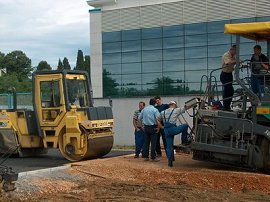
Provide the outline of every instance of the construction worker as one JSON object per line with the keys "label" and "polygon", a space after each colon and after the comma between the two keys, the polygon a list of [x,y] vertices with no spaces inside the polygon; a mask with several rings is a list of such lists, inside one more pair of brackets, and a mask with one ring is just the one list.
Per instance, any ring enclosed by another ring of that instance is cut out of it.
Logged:
{"label": "construction worker", "polygon": [[[160,141],[160,137],[162,137],[162,140],[165,151],[166,151],[166,140],[163,128],[161,128],[159,132],[157,137],[156,152],[158,157],[161,157],[162,155]],[[156,104],[155,107],[160,113],[165,110],[169,108],[169,105],[167,104],[163,104],[161,100],[161,97],[159,96],[155,96],[154,99],[156,100]],[[162,125],[162,122],[161,123]]]}
{"label": "construction worker", "polygon": [[252,91],[256,94],[258,94],[260,98],[263,96],[264,90],[263,86],[264,84],[265,78],[264,74],[266,73],[269,68],[269,61],[268,57],[261,53],[261,47],[260,45],[256,45],[253,47],[254,53],[251,58],[252,71],[251,80],[251,85]]}
{"label": "construction worker", "polygon": [[145,107],[145,103],[141,101],[140,103],[139,101],[139,109],[134,112],[133,121],[133,125],[135,129],[134,136],[135,134],[135,154],[134,158],[138,158],[140,153],[142,153],[143,143],[144,145],[144,134],[143,127],[140,121],[139,122],[139,117],[141,112],[144,108]]}
{"label": "construction worker", "polygon": [[220,80],[223,85],[223,110],[231,110],[231,106],[232,98],[234,93],[234,89],[232,84],[233,80],[233,76],[232,72],[234,71],[234,67],[236,63],[236,45],[233,45],[230,49],[230,50],[225,53],[224,54],[222,58],[222,71],[220,76]]}
{"label": "construction worker", "polygon": [[149,146],[151,142],[151,160],[155,162],[160,161],[158,160],[160,159],[156,158],[156,154],[155,149],[156,151],[157,133],[159,132],[160,124],[160,114],[159,112],[154,106],[156,102],[154,98],[151,98],[149,102],[149,106],[145,107],[141,112],[139,116],[139,120],[143,123],[144,127],[145,136],[143,150],[143,156],[145,161],[149,161]]}
{"label": "construction worker", "polygon": [[173,148],[174,140],[174,136],[178,134],[182,133],[181,140],[183,145],[185,146],[190,144],[190,140],[188,140],[188,124],[182,124],[178,126],[176,124],[178,117],[185,112],[186,108],[177,108],[177,102],[175,101],[170,101],[169,106],[169,108],[164,111],[161,112],[161,118],[164,124],[164,131],[167,144],[167,150],[168,166],[171,167],[173,166],[174,154]]}

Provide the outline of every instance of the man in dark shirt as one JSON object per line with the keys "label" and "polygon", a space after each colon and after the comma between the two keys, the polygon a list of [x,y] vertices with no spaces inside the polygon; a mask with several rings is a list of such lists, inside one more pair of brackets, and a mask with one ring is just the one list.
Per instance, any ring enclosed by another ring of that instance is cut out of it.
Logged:
{"label": "man in dark shirt", "polygon": [[[166,151],[167,146],[165,136],[164,129],[160,129],[160,132],[158,134],[156,146],[156,151],[157,155],[161,157],[162,155],[160,143],[160,137],[161,135],[162,139],[165,151]],[[155,96],[154,98],[156,102],[155,108],[158,109],[159,113],[160,113],[165,110],[169,108],[169,105],[167,104],[163,104],[161,100],[161,97],[159,96]]]}
{"label": "man in dark shirt", "polygon": [[261,53],[261,46],[259,45],[255,45],[253,49],[254,50],[254,54],[252,56],[251,61],[252,69],[251,82],[251,86],[252,90],[254,93],[259,95],[261,98],[264,92],[263,84],[264,86],[265,77],[264,75],[269,68],[269,59],[265,55]]}

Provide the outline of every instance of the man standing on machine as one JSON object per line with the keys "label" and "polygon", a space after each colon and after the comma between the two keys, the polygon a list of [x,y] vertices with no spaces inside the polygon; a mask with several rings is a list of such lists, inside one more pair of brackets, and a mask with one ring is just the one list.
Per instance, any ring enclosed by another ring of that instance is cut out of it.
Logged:
{"label": "man standing on machine", "polygon": [[231,108],[232,97],[234,93],[234,89],[232,84],[233,80],[233,76],[232,73],[234,69],[234,67],[236,63],[236,45],[232,45],[234,46],[231,46],[230,50],[225,53],[224,54],[222,58],[222,71],[220,76],[220,80],[223,85],[223,110],[229,111]]}
{"label": "man standing on machine", "polygon": [[260,98],[263,96],[264,90],[265,78],[265,74],[269,68],[269,59],[265,55],[261,53],[261,47],[260,45],[256,45],[253,47],[254,53],[251,59],[252,70],[251,79],[251,86],[252,90],[256,95],[257,93]]}

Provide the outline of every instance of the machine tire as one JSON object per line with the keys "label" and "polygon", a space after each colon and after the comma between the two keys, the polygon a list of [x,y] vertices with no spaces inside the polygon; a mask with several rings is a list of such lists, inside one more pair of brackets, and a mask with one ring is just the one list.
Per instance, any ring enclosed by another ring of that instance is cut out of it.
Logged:
{"label": "machine tire", "polygon": [[[65,134],[65,129],[64,127],[61,131],[61,132],[58,137],[58,146],[60,151],[64,158],[65,158],[70,161],[74,162],[75,161],[79,161],[87,157],[88,143],[87,139],[87,135],[82,131],[81,135],[84,136],[85,144],[86,145],[85,152],[81,155],[71,154],[67,151],[66,150],[67,146],[71,147],[72,145],[72,143],[66,144],[68,145],[63,145],[63,141]],[[75,147],[74,148],[75,150]]]}
{"label": "machine tire", "polygon": [[264,138],[263,138],[261,142],[261,146],[260,146],[263,157],[263,171],[268,174],[270,174],[270,141],[268,139]]}

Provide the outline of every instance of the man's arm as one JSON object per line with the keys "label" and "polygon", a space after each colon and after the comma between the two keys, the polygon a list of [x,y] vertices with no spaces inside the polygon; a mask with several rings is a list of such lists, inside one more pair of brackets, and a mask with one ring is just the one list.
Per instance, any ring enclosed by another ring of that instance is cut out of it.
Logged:
{"label": "man's arm", "polygon": [[269,68],[269,59],[264,55],[262,55],[262,67],[266,70],[270,69]]}

